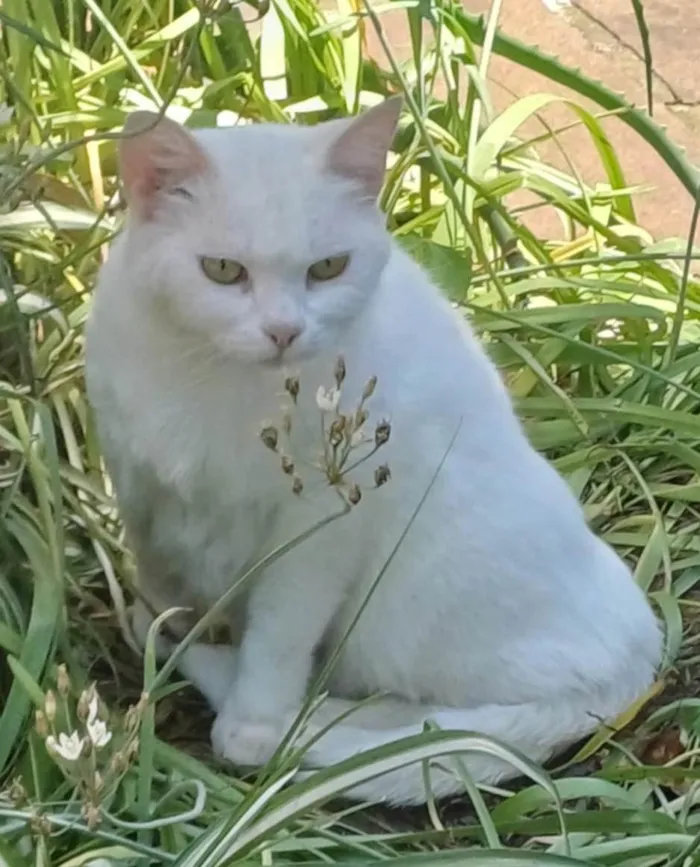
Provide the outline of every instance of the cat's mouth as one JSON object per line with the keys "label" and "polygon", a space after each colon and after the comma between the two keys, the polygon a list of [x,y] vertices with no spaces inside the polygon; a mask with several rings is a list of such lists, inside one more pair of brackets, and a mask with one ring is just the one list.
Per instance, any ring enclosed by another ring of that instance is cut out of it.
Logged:
{"label": "cat's mouth", "polygon": [[276,356],[278,357],[263,360],[261,363],[264,367],[276,370],[282,368],[284,356],[282,355]]}
{"label": "cat's mouth", "polygon": [[283,350],[262,358],[259,362],[264,367],[276,370],[281,369],[286,365],[297,362],[306,358],[313,353],[307,348],[295,345],[291,349]]}

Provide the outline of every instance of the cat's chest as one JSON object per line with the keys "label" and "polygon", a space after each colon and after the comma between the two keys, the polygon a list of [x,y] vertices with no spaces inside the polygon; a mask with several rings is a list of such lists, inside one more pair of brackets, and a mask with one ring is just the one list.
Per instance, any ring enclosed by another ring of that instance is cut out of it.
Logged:
{"label": "cat's chest", "polygon": [[202,471],[198,479],[180,477],[177,483],[160,479],[152,466],[128,462],[115,477],[121,509],[131,535],[135,537],[141,558],[156,565],[158,570],[205,599],[213,601],[264,553],[277,521],[279,508],[273,497],[261,497],[257,489],[220,471],[217,484]]}
{"label": "cat's chest", "polygon": [[165,410],[150,419],[145,416],[116,419],[102,430],[103,446],[121,510],[131,536],[158,568],[188,585],[198,584],[207,597],[218,595],[238,574],[261,556],[273,531],[279,509],[278,479],[281,475],[254,429],[249,437],[235,419],[200,415],[194,411],[170,419],[167,428],[158,429],[148,421],[161,421],[166,415]]}

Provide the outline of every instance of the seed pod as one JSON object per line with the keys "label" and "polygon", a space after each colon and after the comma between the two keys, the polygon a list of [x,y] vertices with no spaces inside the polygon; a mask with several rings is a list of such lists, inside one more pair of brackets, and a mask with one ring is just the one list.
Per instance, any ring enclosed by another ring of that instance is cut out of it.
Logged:
{"label": "seed pod", "polygon": [[391,426],[389,422],[383,419],[377,426],[375,430],[375,444],[378,449],[380,447],[390,440]]}
{"label": "seed pod", "polygon": [[44,814],[36,813],[29,819],[29,824],[32,832],[38,836],[44,836],[48,837],[51,833],[52,829],[51,821]]}
{"label": "seed pod", "polygon": [[264,445],[272,451],[276,451],[279,437],[277,429],[272,425],[265,425],[260,432],[260,437]]}
{"label": "seed pod", "polygon": [[376,487],[380,487],[390,480],[391,474],[388,464],[381,464],[375,470],[374,475],[374,479]]}
{"label": "seed pod", "polygon": [[332,423],[329,430],[329,443],[333,446],[338,446],[342,442],[346,423],[346,417],[341,415],[336,419]]}
{"label": "seed pod", "polygon": [[15,777],[11,783],[8,792],[8,797],[15,807],[20,807],[26,804],[28,800],[27,792],[22,783],[21,777]]}
{"label": "seed pod", "polygon": [[285,389],[292,399],[295,404],[296,404],[300,389],[300,381],[299,376],[294,375],[286,376],[284,385]]}
{"label": "seed pod", "polygon": [[361,491],[359,487],[355,482],[349,489],[348,495],[348,499],[349,503],[353,506],[357,505],[360,501],[362,497]]}

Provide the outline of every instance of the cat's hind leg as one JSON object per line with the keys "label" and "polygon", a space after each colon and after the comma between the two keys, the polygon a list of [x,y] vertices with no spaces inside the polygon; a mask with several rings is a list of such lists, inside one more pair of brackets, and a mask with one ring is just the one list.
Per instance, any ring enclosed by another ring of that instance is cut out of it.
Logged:
{"label": "cat's hind leg", "polygon": [[[423,706],[393,699],[382,699],[367,704],[354,713],[347,714],[353,703],[329,698],[312,721],[318,733],[332,720],[345,714],[344,720],[332,726],[310,744],[302,760],[306,767],[325,768],[374,748],[389,745],[401,739],[420,734],[428,722],[465,740],[464,751],[455,755],[454,745],[448,746],[430,763],[430,790],[437,797],[459,794],[465,790],[455,757],[462,762],[473,781],[484,784],[494,784],[522,774],[522,765],[508,761],[508,747],[531,761],[540,763],[594,731],[599,724],[611,721],[642,695],[654,679],[650,666],[635,682],[610,684],[590,692],[572,691],[530,702],[508,705],[494,704],[465,709]],[[384,772],[353,787],[345,794],[356,800],[405,805],[424,803],[427,797],[422,761],[414,759],[387,772],[391,762],[384,762]],[[493,738],[497,745],[480,738],[478,734]]]}

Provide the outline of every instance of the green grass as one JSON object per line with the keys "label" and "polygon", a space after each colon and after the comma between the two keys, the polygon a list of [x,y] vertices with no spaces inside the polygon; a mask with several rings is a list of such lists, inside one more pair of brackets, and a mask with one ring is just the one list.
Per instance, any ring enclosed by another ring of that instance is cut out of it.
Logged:
{"label": "green grass", "polygon": [[[624,159],[610,146],[603,116],[615,112],[655,149],[695,199],[699,175],[650,118],[601,85],[497,31],[497,2],[486,22],[470,18],[457,3],[394,3],[409,25],[413,56],[401,62],[390,52],[378,65],[365,54],[363,31],[380,31],[384,6],[341,0],[327,18],[311,0],[196,5],[190,0],[64,0],[5,0],[0,11],[0,102],[12,108],[11,118],[0,111],[0,557],[0,784],[0,864],[78,867],[101,857],[118,864],[172,863],[178,865],[367,863],[511,865],[585,864],[677,867],[700,864],[698,732],[700,705],[696,693],[700,556],[700,294],[686,240],[650,238],[635,222],[635,192],[626,184]],[[293,118],[303,123],[353,112],[393,91],[404,91],[407,105],[383,197],[391,229],[471,318],[503,371],[534,444],[546,451],[578,492],[592,524],[633,566],[668,629],[663,691],[629,713],[623,733],[601,732],[552,775],[523,764],[529,782],[481,793],[472,787],[458,804],[404,812],[351,809],[333,796],[377,767],[458,748],[502,750],[486,739],[432,733],[284,789],[289,761],[277,764],[254,786],[213,763],[206,747],[209,719],[193,693],[177,693],[156,671],[151,651],[143,662],[124,640],[130,564],[84,396],[82,331],[97,268],[121,215],[115,195],[115,138],[130,109],[165,106],[192,126]],[[599,184],[586,187],[572,166],[564,173],[540,161],[537,146],[560,135],[546,120],[551,95],[528,96],[495,117],[489,108],[487,74],[495,52],[568,87],[571,121],[589,134],[600,156]],[[108,705],[114,737],[103,753],[60,766],[49,755],[34,722],[49,688],[58,696],[57,726],[74,726],[77,697],[95,678]],[[563,218],[567,239],[551,242],[527,230],[510,196],[521,189]],[[150,695],[136,718],[137,743],[122,714],[146,690]],[[532,117],[541,121],[538,138],[526,141],[518,131]],[[650,58],[654,36],[645,32],[645,52]],[[644,24],[643,4],[635,0],[636,18]],[[592,113],[581,106],[585,97],[600,108]]]}

